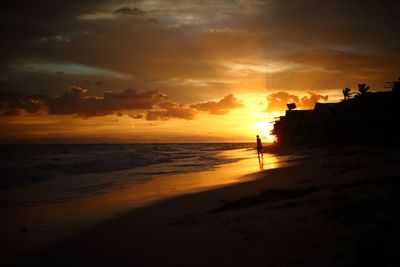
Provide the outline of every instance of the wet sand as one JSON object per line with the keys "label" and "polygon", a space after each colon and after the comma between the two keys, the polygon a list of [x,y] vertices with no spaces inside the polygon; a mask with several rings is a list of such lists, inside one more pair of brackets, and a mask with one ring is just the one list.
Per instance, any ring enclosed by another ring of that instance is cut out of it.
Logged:
{"label": "wet sand", "polygon": [[[210,187],[205,191],[195,191],[142,206],[91,227],[32,257],[27,257],[19,263],[23,265],[37,263],[43,266],[90,266],[94,265],[109,266],[400,266],[400,223],[400,167],[400,154],[398,149],[390,148],[340,147],[331,146],[325,147],[308,146],[292,148],[269,148],[269,152],[279,155],[303,155],[307,156],[286,160],[292,165],[263,171],[247,176],[236,176],[240,183],[227,182],[223,187]],[[222,169],[224,174],[229,174],[229,168]]]}

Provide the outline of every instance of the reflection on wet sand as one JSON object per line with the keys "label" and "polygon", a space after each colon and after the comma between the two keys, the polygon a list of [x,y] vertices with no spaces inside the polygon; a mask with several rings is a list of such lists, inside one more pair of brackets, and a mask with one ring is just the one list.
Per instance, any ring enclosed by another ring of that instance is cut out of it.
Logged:
{"label": "reflection on wet sand", "polygon": [[262,157],[258,157],[259,167],[259,168],[261,171],[264,170],[264,162],[263,155]]}
{"label": "reflection on wet sand", "polygon": [[256,179],[256,176],[249,176],[248,174],[259,172],[260,170],[264,171],[281,167],[288,166],[288,160],[291,156],[279,156],[272,154],[264,154],[264,158],[258,164],[254,161],[256,154],[251,150],[232,150],[221,153],[221,156],[234,159],[240,158],[241,160],[218,166],[214,169],[208,171],[185,174],[170,175],[157,178],[141,183],[133,184],[127,188],[93,198],[87,200],[97,207],[99,202],[104,212],[104,206],[120,207],[121,209],[147,205],[160,200],[184,194],[206,190],[224,186],[228,184],[237,183]]}

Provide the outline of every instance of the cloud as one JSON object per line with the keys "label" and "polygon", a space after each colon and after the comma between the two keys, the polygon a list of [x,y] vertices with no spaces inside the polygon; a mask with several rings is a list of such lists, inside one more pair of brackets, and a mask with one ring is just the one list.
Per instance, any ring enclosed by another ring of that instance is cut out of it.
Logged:
{"label": "cloud", "polygon": [[163,120],[168,120],[173,118],[177,118],[181,119],[190,120],[194,119],[198,112],[197,110],[193,109],[186,105],[172,102],[165,102],[158,105],[158,107],[162,109],[160,110],[150,110],[146,112],[145,119],[148,120],[152,121]]}
{"label": "cloud", "polygon": [[137,119],[146,118],[144,119],[154,121],[159,120],[167,120],[175,118],[189,120],[195,119],[196,115],[201,112],[206,113],[217,115],[224,115],[228,113],[232,109],[243,107],[242,101],[239,101],[233,94],[229,94],[219,101],[217,102],[211,101],[190,105],[181,104],[173,102],[164,102],[157,105],[155,110],[148,110],[144,117],[140,114],[130,116]]}
{"label": "cloud", "polygon": [[151,108],[156,104],[168,98],[166,95],[156,91],[149,91],[138,93],[133,89],[127,89],[119,93],[117,92],[105,92],[102,97],[86,96],[87,90],[88,89],[72,86],[69,91],[59,96],[47,100],[46,104],[49,114],[58,115],[72,114],[85,117],[96,116],[102,116],[114,113],[120,113],[121,110],[142,109],[147,109]]}
{"label": "cloud", "polygon": [[133,8],[126,7],[122,7],[117,9],[112,13],[119,15],[130,15],[134,16],[137,15],[141,15],[145,13],[144,11],[140,9],[135,7]]}
{"label": "cloud", "polygon": [[274,93],[267,96],[267,100],[268,106],[266,110],[268,112],[281,112],[287,109],[286,104],[291,103],[295,103],[297,108],[308,109],[312,109],[319,100],[323,100],[324,101],[328,100],[328,96],[324,96],[308,91],[309,96],[304,96],[300,98],[299,96],[285,92],[281,91],[281,92]]}
{"label": "cloud", "polygon": [[144,114],[142,113],[138,113],[140,114],[129,114],[128,116],[135,119],[143,119],[144,118]]}
{"label": "cloud", "polygon": [[204,112],[217,115],[223,115],[228,113],[232,109],[244,107],[242,101],[238,100],[233,94],[229,94],[219,101],[218,102],[210,101],[207,102],[190,105],[191,108]]}
{"label": "cloud", "polygon": [[315,104],[316,103],[321,100],[326,101],[328,100],[328,96],[323,96],[310,91],[306,92],[310,95],[309,97],[305,96],[300,99],[300,107],[305,108],[314,108]]}
{"label": "cloud", "polygon": [[[358,83],[361,76],[373,88],[381,88],[382,82],[396,77],[400,64],[400,39],[398,35],[400,24],[398,19],[399,1],[366,1],[362,2],[340,0],[327,2],[316,0],[199,1],[193,0],[137,1],[134,6],[125,1],[92,0],[82,1],[58,1],[42,0],[40,6],[31,1],[9,3],[3,10],[0,19],[4,26],[1,32],[0,67],[7,79],[0,78],[0,89],[27,93],[40,88],[57,95],[72,83],[84,87],[75,81],[86,79],[88,75],[79,70],[83,77],[77,78],[77,74],[64,71],[64,75],[49,75],[41,77],[21,70],[10,73],[10,66],[15,63],[70,63],[130,75],[135,78],[122,85],[121,79],[109,73],[102,74],[100,78],[113,88],[157,88],[162,81],[164,92],[171,94],[184,90],[178,102],[195,103],[208,95],[216,95],[212,84],[200,94],[196,86],[182,86],[170,81],[178,76],[184,80],[199,80],[232,83],[231,89],[240,87],[248,91],[263,91],[262,85],[246,87],[245,82],[266,79],[269,90],[302,90],[309,88],[316,90],[339,88]],[[112,19],[86,20],[77,19],[83,14],[108,14]],[[237,60],[248,61],[251,68],[235,70],[232,63]],[[281,62],[283,67],[278,71],[265,73],[265,67],[272,67]],[[218,94],[226,93],[223,88],[218,88]],[[152,19],[160,23],[143,23]],[[289,66],[300,66],[294,69]]]}
{"label": "cloud", "polygon": [[128,115],[135,119],[144,119],[153,121],[160,120],[167,120],[175,118],[189,120],[194,119],[199,112],[220,115],[228,114],[231,109],[243,107],[242,101],[239,100],[232,94],[226,96],[218,102],[211,101],[190,105],[173,102],[162,102],[169,98],[166,94],[153,90],[138,93],[136,90],[129,88],[121,92],[105,91],[102,96],[92,96],[88,95],[88,89],[76,86],[71,86],[68,91],[56,97],[46,98],[43,96],[28,96],[12,93],[0,93],[0,115],[14,115],[33,114],[41,112],[46,112],[51,115],[75,115],[83,117],[103,116],[113,114],[121,117],[125,110],[148,110],[144,113],[132,114]]}
{"label": "cloud", "polygon": [[17,115],[32,114],[42,112],[44,107],[43,100],[43,96],[38,95],[36,96],[32,96],[26,95],[7,92],[0,92],[0,114],[3,115],[10,115],[8,116]]}
{"label": "cloud", "polygon": [[114,92],[104,92],[103,100],[106,105],[115,109],[143,109],[152,108],[156,104],[163,100],[167,100],[168,96],[164,94],[157,91],[152,90],[140,93],[138,93],[133,89],[127,89],[120,93]]}

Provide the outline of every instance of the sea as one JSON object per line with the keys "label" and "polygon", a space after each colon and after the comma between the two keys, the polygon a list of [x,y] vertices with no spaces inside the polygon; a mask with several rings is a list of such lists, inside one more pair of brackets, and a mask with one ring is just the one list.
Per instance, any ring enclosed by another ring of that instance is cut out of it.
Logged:
{"label": "sea", "polygon": [[0,145],[0,193],[0,206],[13,207],[30,206],[55,203],[60,203],[109,192],[126,186],[133,183],[143,183],[155,177],[196,172],[210,170],[222,164],[240,160],[244,157],[226,157],[223,152],[230,151],[254,151],[254,143],[206,143],[204,144],[43,144],[21,145]]}

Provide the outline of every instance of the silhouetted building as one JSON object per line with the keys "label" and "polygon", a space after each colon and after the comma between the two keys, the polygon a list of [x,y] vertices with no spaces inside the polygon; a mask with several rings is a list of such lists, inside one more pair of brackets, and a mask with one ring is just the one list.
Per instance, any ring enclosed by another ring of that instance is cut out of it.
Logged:
{"label": "silhouetted building", "polygon": [[278,143],[283,144],[333,143],[356,143],[363,144],[386,143],[400,143],[400,131],[397,125],[400,117],[400,94],[397,88],[399,84],[395,83],[392,91],[380,92],[372,92],[356,96],[337,103],[316,103],[314,110],[287,110],[285,116],[281,116],[275,123],[272,133],[277,137]]}

